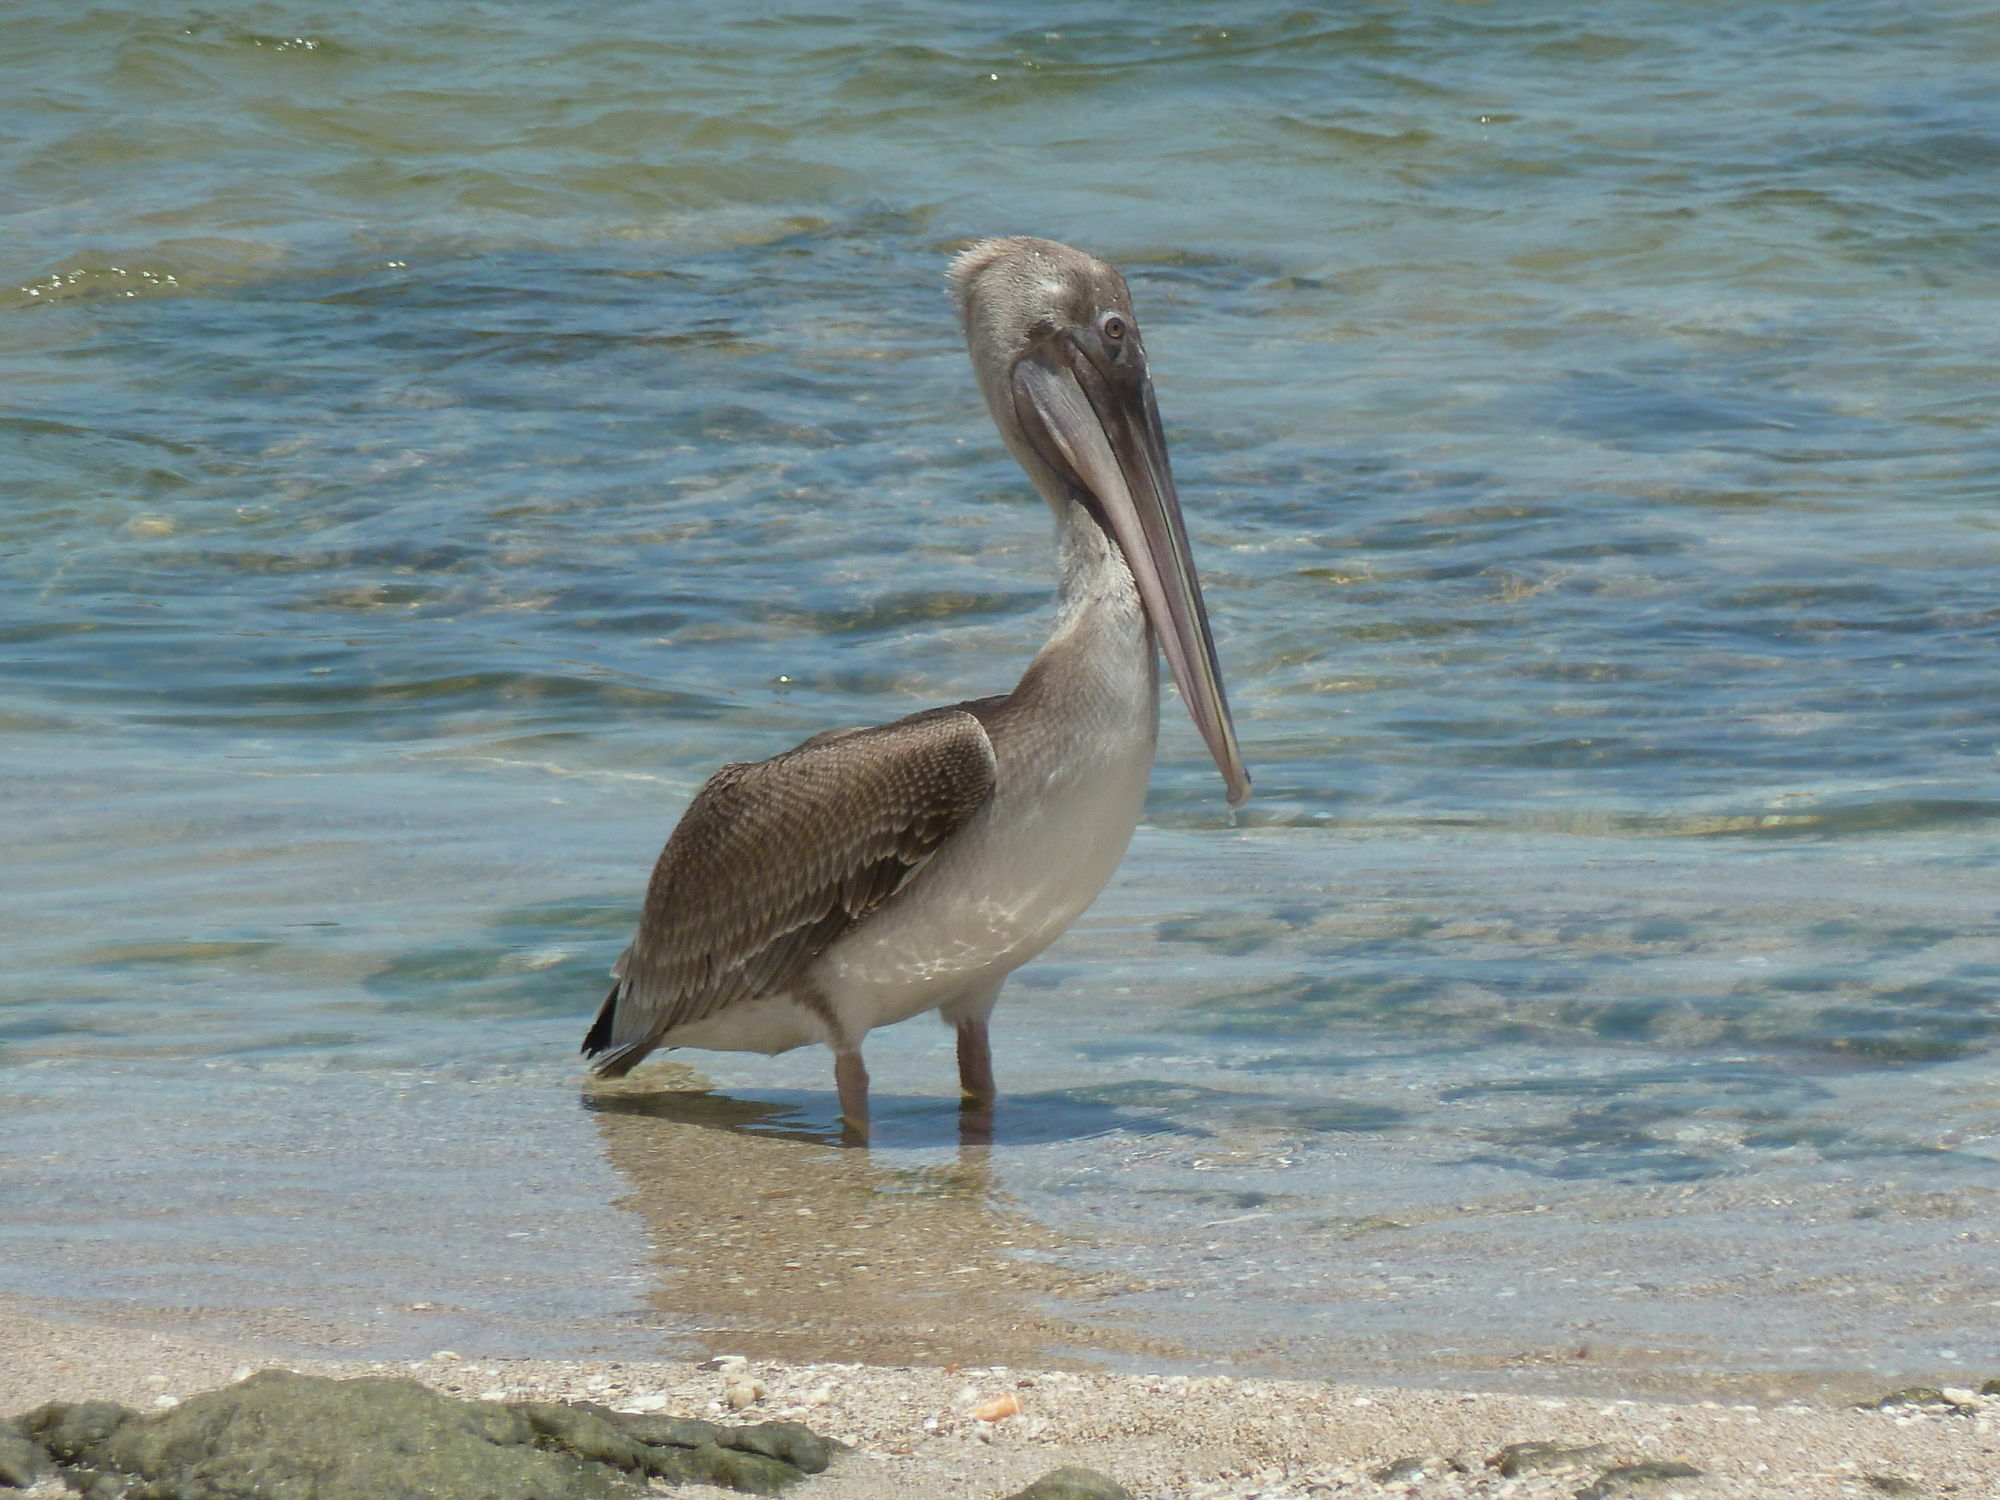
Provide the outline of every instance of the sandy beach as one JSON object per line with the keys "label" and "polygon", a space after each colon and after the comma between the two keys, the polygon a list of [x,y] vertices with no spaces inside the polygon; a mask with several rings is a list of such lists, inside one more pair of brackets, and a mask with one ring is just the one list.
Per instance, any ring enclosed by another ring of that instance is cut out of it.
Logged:
{"label": "sandy beach", "polygon": [[[2000,1396],[1953,1391],[1957,1405],[1876,1410],[1801,1401],[1770,1405],[1602,1400],[1189,1376],[1116,1375],[1078,1370],[717,1360],[661,1363],[468,1359],[448,1350],[413,1363],[275,1360],[254,1348],[139,1328],[57,1322],[19,1309],[0,1312],[0,1413],[16,1414],[49,1399],[109,1399],[153,1411],[273,1365],[326,1375],[408,1374],[446,1393],[478,1399],[589,1399],[619,1409],[745,1421],[797,1419],[853,1448],[798,1493],[816,1500],[1010,1495],[1051,1468],[1072,1463],[1107,1472],[1145,1500],[1280,1500],[1319,1495],[1571,1497],[1622,1464],[1679,1463],[1704,1471],[1701,1478],[1668,1478],[1631,1487],[1664,1498],[1902,1495],[2000,1496]],[[1559,1467],[1505,1474],[1491,1462],[1506,1446],[1528,1441],[1589,1450]],[[1019,1408],[993,1421],[976,1413]]]}

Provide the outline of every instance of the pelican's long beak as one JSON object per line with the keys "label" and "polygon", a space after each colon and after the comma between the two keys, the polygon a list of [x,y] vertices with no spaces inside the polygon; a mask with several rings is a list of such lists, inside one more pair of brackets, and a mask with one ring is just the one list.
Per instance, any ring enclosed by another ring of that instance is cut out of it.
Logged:
{"label": "pelican's long beak", "polygon": [[1241,759],[1198,578],[1190,552],[1150,381],[1139,365],[1108,365],[1091,357],[1073,336],[1059,335],[1036,344],[1013,364],[1014,409],[1025,434],[1053,469],[1076,482],[1095,499],[1134,576],[1143,605],[1189,711],[1225,781],[1229,806],[1238,807],[1250,794],[1250,779]]}

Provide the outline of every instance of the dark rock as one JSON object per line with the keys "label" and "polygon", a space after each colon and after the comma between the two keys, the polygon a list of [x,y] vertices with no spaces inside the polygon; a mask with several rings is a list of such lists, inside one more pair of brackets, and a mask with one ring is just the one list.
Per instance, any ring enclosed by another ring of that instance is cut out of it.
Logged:
{"label": "dark rock", "polygon": [[27,1489],[52,1470],[50,1459],[42,1447],[30,1438],[23,1428],[11,1422],[0,1421],[0,1487]]}
{"label": "dark rock", "polygon": [[1434,1453],[1402,1457],[1372,1471],[1370,1476],[1375,1482],[1384,1484],[1454,1473],[1470,1473],[1470,1466],[1463,1457]]}
{"label": "dark rock", "polygon": [[1940,1389],[1921,1386],[1911,1386],[1892,1391],[1875,1402],[1862,1404],[1877,1409],[1889,1409],[1900,1406],[1918,1406],[1947,1404],[1947,1400]]}
{"label": "dark rock", "polygon": [[1877,1401],[1860,1403],[1861,1409],[1895,1410],[1900,1409],[1915,1409],[1928,1410],[1944,1414],[1969,1416],[1976,1413],[1976,1407],[1953,1401],[1937,1388],[1917,1386],[1895,1390]]}
{"label": "dark rock", "polygon": [[1978,1394],[1985,1395],[2000,1395],[2000,1376],[1984,1382],[1978,1389]]}
{"label": "dark rock", "polygon": [[639,1441],[650,1446],[669,1446],[692,1447],[718,1444],[724,1429],[718,1424],[698,1419],[624,1413],[618,1413],[616,1419],[626,1432]]}
{"label": "dark rock", "polygon": [[[799,1475],[824,1472],[838,1446],[796,1422],[769,1422],[733,1428],[697,1419],[652,1415],[612,1413],[608,1414],[629,1437],[655,1450],[648,1461],[650,1473],[681,1482],[728,1483],[760,1493],[769,1492],[761,1486],[794,1482]],[[780,1474],[751,1461],[765,1458],[796,1472]],[[711,1473],[734,1474],[735,1480],[702,1477]]]}
{"label": "dark rock", "polygon": [[828,1445],[794,1423],[738,1429],[658,1418],[645,1428],[595,1403],[522,1402],[504,1405],[456,1400],[409,1380],[373,1376],[342,1381],[267,1370],[234,1386],[196,1396],[170,1411],[144,1417],[111,1403],[51,1403],[0,1429],[0,1464],[9,1461],[8,1432],[55,1461],[67,1483],[88,1493],[144,1495],[145,1500],[517,1500],[635,1500],[649,1493],[643,1476],[723,1486],[769,1496],[826,1466]]}
{"label": "dark rock", "polygon": [[708,1484],[758,1495],[775,1495],[804,1477],[801,1471],[788,1464],[762,1455],[731,1450],[713,1444],[694,1447],[662,1446],[650,1449],[649,1472],[670,1482]]}
{"label": "dark rock", "polygon": [[[528,1403],[544,1414],[539,1420],[564,1423],[563,1413],[583,1413],[588,1419],[576,1429],[583,1442],[606,1462],[637,1469],[672,1482],[710,1484],[756,1494],[774,1495],[808,1474],[825,1471],[836,1446],[799,1423],[771,1422],[735,1428],[697,1419],[618,1413],[594,1403]],[[629,1445],[644,1450],[629,1465],[623,1460]]]}
{"label": "dark rock", "polygon": [[125,1422],[136,1419],[136,1413],[110,1402],[91,1401],[76,1403],[50,1403],[18,1419],[16,1425],[58,1463],[71,1464],[89,1461],[84,1457],[106,1442]]}
{"label": "dark rock", "polygon": [[1703,1477],[1704,1471],[1692,1465],[1671,1461],[1646,1461],[1604,1470],[1594,1483],[1576,1492],[1576,1500],[1606,1500],[1638,1486],[1678,1479]]}
{"label": "dark rock", "polygon": [[724,1429],[715,1441],[722,1447],[777,1460],[809,1474],[820,1474],[830,1465],[834,1446],[799,1422],[771,1421],[749,1426]]}
{"label": "dark rock", "polygon": [[572,1454],[540,1450],[533,1427],[521,1415],[498,1406],[456,1401],[409,1380],[374,1377],[340,1381],[267,1370],[227,1389],[196,1396],[170,1411],[145,1418],[105,1403],[53,1404],[28,1415],[23,1423],[54,1457],[95,1477],[121,1476],[142,1482],[148,1500],[337,1500],[500,1500],[624,1500],[645,1494],[644,1488]]}
{"label": "dark rock", "polygon": [[1487,1465],[1498,1470],[1502,1477],[1511,1478],[1543,1471],[1601,1463],[1612,1455],[1610,1445],[1601,1443],[1570,1447],[1552,1441],[1532,1441],[1507,1445],[1486,1461]]}
{"label": "dark rock", "polygon": [[527,1401],[507,1403],[507,1409],[522,1416],[534,1430],[538,1447],[563,1452],[629,1472],[644,1472],[648,1467],[649,1447],[629,1434],[618,1421],[616,1413],[594,1403],[567,1403]]}
{"label": "dark rock", "polygon": [[1075,1466],[1064,1466],[1049,1471],[1006,1500],[1135,1500],[1130,1492],[1110,1477],[1094,1470]]}
{"label": "dark rock", "polygon": [[1917,1482],[1902,1476],[1883,1473],[1866,1473],[1861,1476],[1862,1481],[1881,1494],[1903,1497],[1923,1494],[1923,1487]]}

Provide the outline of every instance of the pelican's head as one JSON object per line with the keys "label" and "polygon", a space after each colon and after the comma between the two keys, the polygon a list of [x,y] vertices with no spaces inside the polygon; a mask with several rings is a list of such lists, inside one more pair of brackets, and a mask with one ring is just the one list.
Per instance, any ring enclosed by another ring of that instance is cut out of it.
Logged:
{"label": "pelican's head", "polygon": [[949,272],[970,354],[985,400],[1007,446],[1059,515],[1072,503],[1081,505],[1118,546],[1191,715],[1224,777],[1231,807],[1248,797],[1249,779],[1240,757],[1197,575],[1190,555],[1140,334],[1124,279],[1115,268],[1075,248],[1029,236],[979,241],[956,258]]}

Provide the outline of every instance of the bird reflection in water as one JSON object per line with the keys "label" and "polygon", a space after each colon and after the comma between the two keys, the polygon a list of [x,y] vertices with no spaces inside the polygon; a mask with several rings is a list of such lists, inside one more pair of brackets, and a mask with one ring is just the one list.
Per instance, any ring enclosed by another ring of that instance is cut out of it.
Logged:
{"label": "bird reflection in water", "polygon": [[1062,1305],[1100,1302],[1124,1288],[1116,1278],[1065,1269],[1054,1261],[1068,1241],[1007,1204],[996,1188],[988,1146],[961,1142],[952,1155],[917,1149],[913,1164],[893,1164],[890,1153],[842,1150],[838,1132],[811,1129],[788,1105],[737,1099],[702,1089],[689,1070],[670,1063],[654,1070],[649,1087],[600,1085],[586,1097],[613,1166],[632,1186],[623,1204],[643,1217],[663,1273],[647,1300],[704,1351],[799,1362],[1062,1363],[1053,1350],[1150,1348],[1119,1330],[1070,1320]]}

